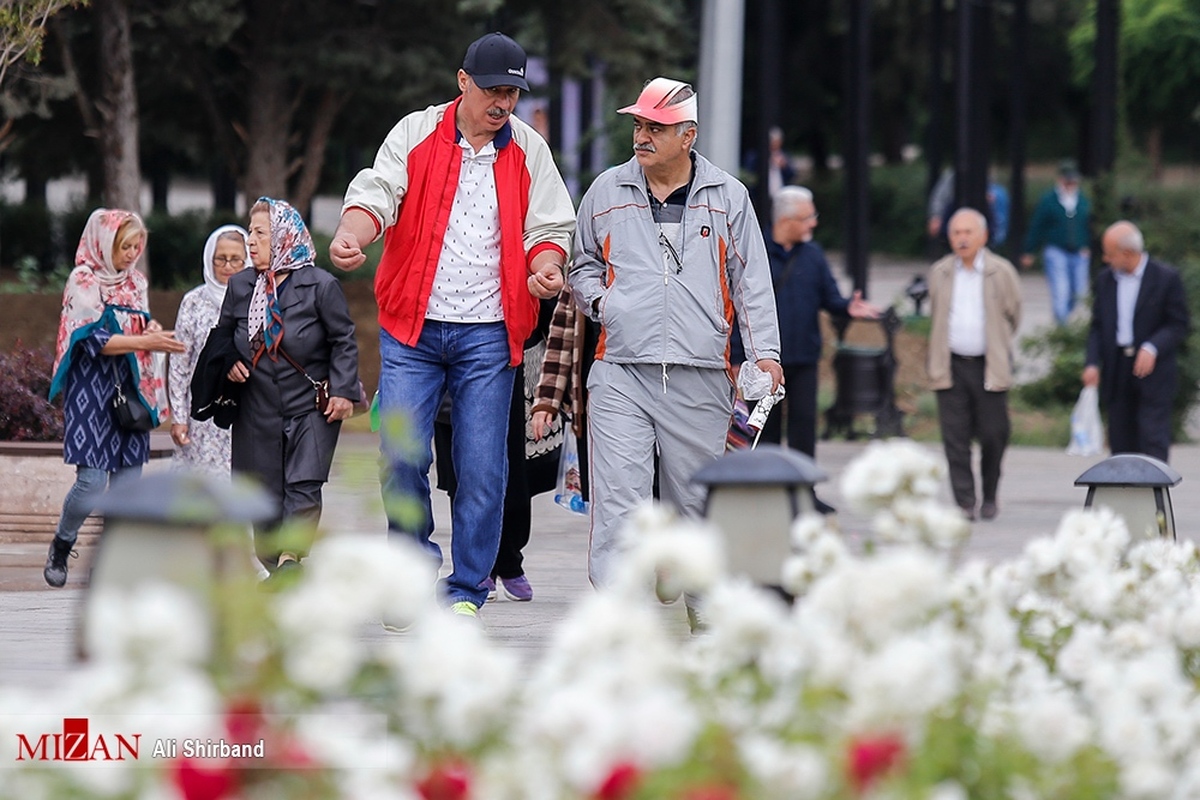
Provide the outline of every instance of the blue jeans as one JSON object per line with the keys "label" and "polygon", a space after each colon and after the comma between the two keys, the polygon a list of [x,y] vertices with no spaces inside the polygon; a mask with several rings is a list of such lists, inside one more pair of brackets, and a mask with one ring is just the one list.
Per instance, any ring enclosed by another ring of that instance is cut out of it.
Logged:
{"label": "blue jeans", "polygon": [[479,585],[489,576],[498,551],[507,478],[507,426],[515,369],[509,366],[508,334],[504,323],[451,323],[426,320],[415,348],[404,345],[383,329],[380,334],[381,369],[379,390],[382,436],[383,472],[381,482],[390,536],[409,537],[441,565],[442,550],[431,538],[434,526],[430,496],[429,470],[433,460],[431,444],[435,417],[444,393],[448,390],[452,401],[453,459],[458,485],[452,505],[452,572],[446,582],[449,603],[468,600],[482,607],[488,592]]}
{"label": "blue jeans", "polygon": [[140,476],[142,471],[142,465],[129,466],[111,474],[102,469],[77,464],[77,476],[75,482],[64,498],[62,511],[57,528],[55,538],[69,545],[73,546],[77,539],[79,529],[92,511],[97,500],[110,483],[110,477],[112,481],[134,479]]}
{"label": "blue jeans", "polygon": [[1053,313],[1058,324],[1064,324],[1076,304],[1082,303],[1089,291],[1089,265],[1088,258],[1078,251],[1073,253],[1050,244],[1043,251],[1044,266],[1049,289]]}

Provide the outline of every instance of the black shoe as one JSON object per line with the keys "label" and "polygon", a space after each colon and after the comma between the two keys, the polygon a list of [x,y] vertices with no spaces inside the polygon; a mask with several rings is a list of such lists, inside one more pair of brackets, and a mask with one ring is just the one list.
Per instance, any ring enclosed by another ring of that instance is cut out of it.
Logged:
{"label": "black shoe", "polygon": [[68,571],[67,556],[78,558],[78,554],[72,549],[72,545],[61,541],[57,537],[51,542],[43,573],[44,578],[48,585],[55,588],[60,588],[64,586],[67,580]]}
{"label": "black shoe", "polygon": [[823,515],[827,515],[836,514],[836,510],[835,508],[814,495],[814,507],[817,512]]}
{"label": "black shoe", "polygon": [[981,506],[980,511],[980,515],[983,520],[992,520],[998,515],[998,505],[993,501],[984,501]]}
{"label": "black shoe", "polygon": [[976,520],[976,514],[974,506],[960,506],[960,509],[966,519],[972,522]]}

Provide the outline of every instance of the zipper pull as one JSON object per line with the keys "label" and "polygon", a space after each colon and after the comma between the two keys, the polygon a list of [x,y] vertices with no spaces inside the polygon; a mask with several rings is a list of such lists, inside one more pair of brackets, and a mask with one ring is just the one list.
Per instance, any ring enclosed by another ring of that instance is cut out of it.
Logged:
{"label": "zipper pull", "polygon": [[667,387],[668,379],[667,364],[664,362],[662,365],[662,381],[663,393],[667,395]]}

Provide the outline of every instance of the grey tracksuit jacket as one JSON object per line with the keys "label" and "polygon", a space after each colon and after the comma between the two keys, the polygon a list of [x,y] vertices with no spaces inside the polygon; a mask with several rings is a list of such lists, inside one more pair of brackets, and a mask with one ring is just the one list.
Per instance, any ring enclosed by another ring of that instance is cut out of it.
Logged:
{"label": "grey tracksuit jacket", "polygon": [[583,198],[578,212],[574,263],[567,278],[580,308],[591,315],[594,301],[600,297],[598,320],[603,328],[596,358],[617,363],[680,365],[722,369],[728,367],[729,343],[735,309],[749,360],[779,359],[779,337],[771,275],[763,239],[745,186],[697,153],[693,180],[683,218],[680,257],[684,267],[676,273],[664,264],[643,173],[635,158],[600,175]]}
{"label": "grey tracksuit jacket", "polygon": [[665,259],[642,171],[635,158],[600,175],[582,200],[578,214],[574,264],[567,278],[578,304],[602,324],[595,362],[589,378],[589,458],[592,522],[589,549],[589,576],[597,586],[612,582],[621,546],[620,532],[633,509],[650,498],[656,453],[661,497],[688,515],[700,514],[705,493],[690,477],[722,454],[734,399],[728,376],[730,335],[737,316],[748,360],[779,359],[779,334],[769,264],[762,235],[744,185],[698,155],[680,230],[673,237],[681,266]]}

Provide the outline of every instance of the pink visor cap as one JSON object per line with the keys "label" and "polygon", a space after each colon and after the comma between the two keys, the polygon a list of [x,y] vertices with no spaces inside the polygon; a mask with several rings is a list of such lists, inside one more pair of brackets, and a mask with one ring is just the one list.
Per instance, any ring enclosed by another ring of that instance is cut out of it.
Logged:
{"label": "pink visor cap", "polygon": [[650,81],[642,91],[634,104],[618,109],[618,113],[639,116],[656,123],[667,125],[698,121],[696,93],[690,84],[663,77],[659,77]]}

